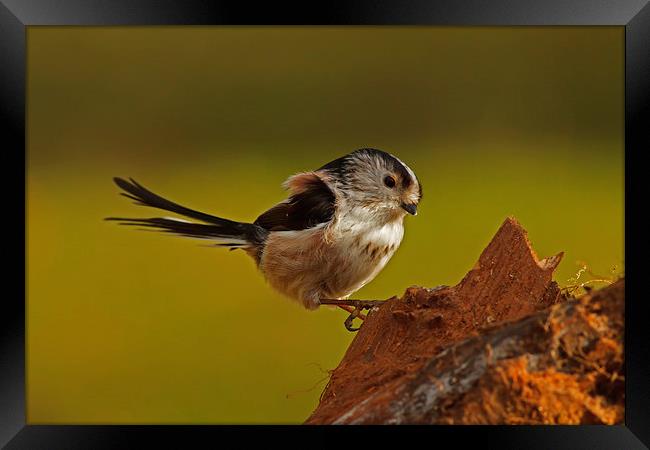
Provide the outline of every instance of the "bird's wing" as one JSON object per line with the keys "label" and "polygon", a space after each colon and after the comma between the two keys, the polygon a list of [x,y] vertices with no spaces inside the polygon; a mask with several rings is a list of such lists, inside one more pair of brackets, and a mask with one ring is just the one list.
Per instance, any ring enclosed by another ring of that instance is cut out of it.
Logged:
{"label": "bird's wing", "polygon": [[330,221],[335,214],[336,195],[323,176],[315,172],[307,172],[292,176],[284,183],[291,193],[289,198],[271,208],[258,217],[254,223],[259,226],[271,231],[303,230]]}

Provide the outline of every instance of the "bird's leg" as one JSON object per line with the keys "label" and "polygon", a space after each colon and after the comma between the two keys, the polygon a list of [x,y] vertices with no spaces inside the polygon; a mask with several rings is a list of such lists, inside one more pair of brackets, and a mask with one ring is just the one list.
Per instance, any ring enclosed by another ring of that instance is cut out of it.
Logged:
{"label": "bird's leg", "polygon": [[344,306],[348,306],[361,309],[361,310],[366,309],[370,310],[375,307],[379,306],[387,301],[385,300],[367,300],[345,299],[320,299],[320,304],[325,305]]}
{"label": "bird's leg", "polygon": [[338,299],[321,299],[319,304],[337,306],[350,313],[344,324],[348,331],[356,331],[360,328],[353,328],[352,325],[353,320],[358,317],[363,320],[367,317],[360,312],[365,309],[371,310],[376,307],[386,302],[386,300],[381,301],[379,300],[362,300],[346,299],[342,300]]}
{"label": "bird's leg", "polygon": [[[342,309],[351,314],[354,312],[356,308],[352,306],[342,305],[338,305],[338,307]],[[368,316],[365,315],[367,314],[359,313],[357,317],[362,320],[366,320],[364,319]]]}

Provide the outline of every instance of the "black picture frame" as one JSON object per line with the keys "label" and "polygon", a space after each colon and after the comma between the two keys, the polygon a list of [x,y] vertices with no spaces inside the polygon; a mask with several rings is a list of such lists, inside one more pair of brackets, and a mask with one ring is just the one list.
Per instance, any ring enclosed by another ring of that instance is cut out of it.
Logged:
{"label": "black picture frame", "polygon": [[[625,345],[626,371],[625,426],[400,427],[399,432],[434,433],[434,439],[451,438],[456,446],[478,437],[490,448],[563,449],[633,449],[650,447],[650,388],[650,367],[648,329],[648,300],[641,296],[642,256],[648,243],[642,232],[648,225],[633,217],[644,197],[635,193],[643,181],[642,153],[650,151],[650,7],[647,0],[474,0],[348,1],[343,4],[327,1],[253,4],[243,1],[160,0],[0,0],[0,94],[3,201],[13,200],[11,214],[5,205],[3,221],[4,280],[8,287],[4,289],[0,318],[0,444],[12,449],[23,448],[71,449],[82,448],[130,448],[136,441],[158,446],[186,448],[191,440],[198,439],[215,444],[224,442],[224,435],[236,433],[239,446],[259,433],[296,432],[317,434],[317,445],[361,439],[369,427],[254,427],[255,434],[249,428],[216,426],[65,426],[27,425],[25,417],[25,313],[26,277],[25,266],[26,222],[20,223],[19,217],[25,218],[25,121],[26,27],[44,25],[372,25],[390,24],[486,26],[577,25],[619,26],[625,28],[625,201],[626,315]],[[371,434],[382,439],[398,432],[394,427],[372,427]]]}

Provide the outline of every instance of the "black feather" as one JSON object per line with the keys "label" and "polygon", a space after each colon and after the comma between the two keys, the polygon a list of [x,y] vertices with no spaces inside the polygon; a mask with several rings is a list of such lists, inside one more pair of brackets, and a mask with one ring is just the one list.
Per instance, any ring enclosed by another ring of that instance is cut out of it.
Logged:
{"label": "black feather", "polygon": [[121,193],[124,196],[135,200],[138,204],[157,208],[173,212],[205,222],[221,225],[228,223],[233,224],[239,223],[187,208],[161,197],[145,188],[134,180],[127,181],[116,176],[113,181],[122,189],[128,193]]}
{"label": "black feather", "polygon": [[139,226],[147,228],[152,228],[160,231],[172,233],[188,237],[203,238],[214,238],[239,237],[238,230],[230,230],[214,225],[184,222],[171,219],[161,218],[122,218],[110,217],[105,220],[118,222],[122,225]]}
{"label": "black feather", "polygon": [[[126,192],[121,195],[134,200],[137,204],[162,209],[207,223],[195,223],[165,218],[128,218],[110,217],[105,220],[118,222],[122,225],[137,226],[187,237],[215,239],[215,240],[232,238],[241,240],[253,246],[261,246],[268,235],[268,231],[258,225],[232,221],[187,208],[161,197],[145,188],[134,180],[130,178],[130,182],[120,178],[114,178],[115,183]],[[233,246],[240,246],[246,244],[235,244],[225,243],[216,245]]]}
{"label": "black feather", "polygon": [[289,206],[288,202],[282,202],[266,211],[257,218],[253,223],[270,231],[286,231],[291,229],[288,226],[288,220]]}
{"label": "black feather", "polygon": [[323,180],[315,176],[306,182],[302,191],[289,197],[289,199],[271,208],[257,218],[254,224],[271,231],[303,230],[331,220],[335,211],[335,195]]}

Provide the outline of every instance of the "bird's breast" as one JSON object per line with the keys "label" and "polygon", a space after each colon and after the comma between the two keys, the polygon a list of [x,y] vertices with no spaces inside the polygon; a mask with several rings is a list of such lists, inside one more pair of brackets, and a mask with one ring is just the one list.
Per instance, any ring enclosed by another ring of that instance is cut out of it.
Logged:
{"label": "bird's breast", "polygon": [[400,244],[403,236],[403,228],[401,223],[390,223],[379,226],[371,227],[373,226],[360,227],[357,229],[344,230],[340,235],[340,245],[352,252],[357,256],[368,261],[374,261],[394,252]]}
{"label": "bird's breast", "polygon": [[342,296],[348,295],[362,287],[374,278],[383,268],[393,255],[399,246],[403,237],[404,230],[401,221],[374,226],[366,225],[341,231],[336,242],[337,251],[339,262],[339,273],[340,285],[345,292]]}

